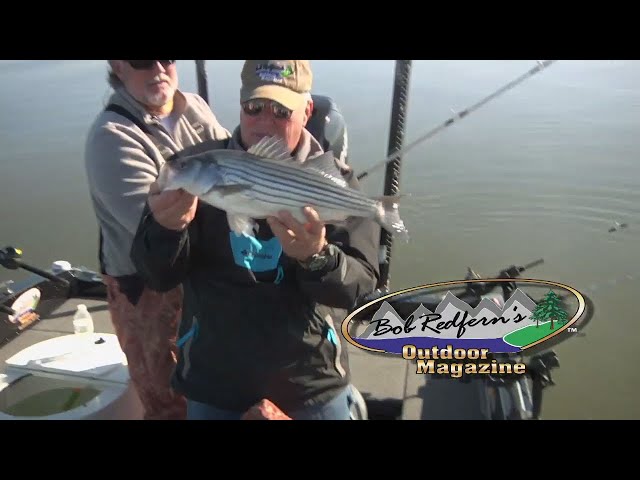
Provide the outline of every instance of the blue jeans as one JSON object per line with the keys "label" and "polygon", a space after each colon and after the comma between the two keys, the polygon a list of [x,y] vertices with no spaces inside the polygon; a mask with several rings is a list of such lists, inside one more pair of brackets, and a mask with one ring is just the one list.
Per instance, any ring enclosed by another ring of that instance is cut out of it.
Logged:
{"label": "blue jeans", "polygon": [[[287,414],[294,420],[350,420],[350,411],[353,401],[352,391],[350,387],[346,387],[341,393],[327,403],[310,407]],[[241,413],[219,409],[211,405],[191,400],[187,400],[187,420],[239,420],[244,412]]]}

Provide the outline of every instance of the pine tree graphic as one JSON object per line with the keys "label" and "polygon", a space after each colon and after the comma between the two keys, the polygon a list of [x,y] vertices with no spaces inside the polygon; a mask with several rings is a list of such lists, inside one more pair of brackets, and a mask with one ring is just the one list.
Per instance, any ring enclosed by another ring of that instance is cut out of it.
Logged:
{"label": "pine tree graphic", "polygon": [[538,303],[531,317],[531,320],[536,321],[536,328],[539,328],[539,321],[550,321],[550,329],[554,330],[554,320],[562,324],[567,321],[568,316],[561,306],[561,299],[551,289],[545,297],[545,298]]}

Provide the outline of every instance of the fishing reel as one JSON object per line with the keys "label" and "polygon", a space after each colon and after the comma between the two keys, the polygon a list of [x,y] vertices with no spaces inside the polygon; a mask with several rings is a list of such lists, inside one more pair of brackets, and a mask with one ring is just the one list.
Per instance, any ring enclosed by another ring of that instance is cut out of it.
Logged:
{"label": "fishing reel", "polygon": [[8,269],[12,270],[16,270],[22,267],[18,260],[22,257],[22,250],[9,246],[2,249],[0,249],[0,265]]}
{"label": "fishing reel", "polygon": [[[474,297],[479,301],[484,296],[492,292],[497,288],[500,287],[502,291],[502,297],[505,301],[516,291],[517,287],[516,282],[478,282],[474,281],[466,284],[464,296],[470,297]],[[524,266],[520,266],[512,265],[502,270],[493,278],[500,279],[513,279],[518,278],[523,271],[527,270],[543,263],[545,259],[538,259]],[[480,280],[484,278],[470,267],[467,267],[467,272],[465,280]]]}

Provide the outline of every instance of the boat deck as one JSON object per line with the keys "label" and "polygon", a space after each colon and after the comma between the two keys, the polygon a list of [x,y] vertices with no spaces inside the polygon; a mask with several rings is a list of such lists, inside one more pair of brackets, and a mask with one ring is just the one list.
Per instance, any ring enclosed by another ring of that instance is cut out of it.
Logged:
{"label": "boat deck", "polygon": [[464,383],[454,379],[442,378],[438,379],[426,374],[417,374],[415,362],[404,360],[403,358],[368,352],[349,345],[349,350],[353,381],[369,404],[370,416],[374,419],[387,419],[391,416],[399,420],[450,420],[483,419],[480,407],[479,389],[475,380]]}
{"label": "boat deck", "polygon": [[66,301],[49,315],[41,318],[41,320],[0,348],[0,365],[4,365],[5,361],[22,350],[34,344],[56,337],[74,333],[72,321],[78,304],[85,304],[93,318],[95,332],[106,333],[115,333],[110,318],[106,302],[86,299],[71,299]]}
{"label": "boat deck", "polygon": [[[386,419],[404,420],[431,419],[474,419],[481,418],[479,408],[480,403],[477,397],[479,389],[474,387],[473,382],[465,384],[455,380],[444,379],[432,380],[429,375],[415,374],[415,364],[404,359],[364,351],[348,344],[353,381],[368,403],[370,418],[379,420]],[[70,299],[34,325],[0,349],[0,366],[12,356],[30,345],[55,337],[73,333],[72,319],[78,304],[85,303],[93,317],[95,332],[102,333],[115,333],[110,318],[106,302],[86,299]]]}

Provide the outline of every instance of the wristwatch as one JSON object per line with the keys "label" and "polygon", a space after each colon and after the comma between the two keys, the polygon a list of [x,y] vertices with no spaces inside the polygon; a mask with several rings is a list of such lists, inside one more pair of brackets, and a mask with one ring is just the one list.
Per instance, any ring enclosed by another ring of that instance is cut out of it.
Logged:
{"label": "wristwatch", "polygon": [[337,248],[334,244],[327,243],[323,249],[320,252],[313,255],[305,261],[299,261],[299,264],[305,269],[311,271],[316,271],[321,270],[328,264],[329,260],[337,254]]}

